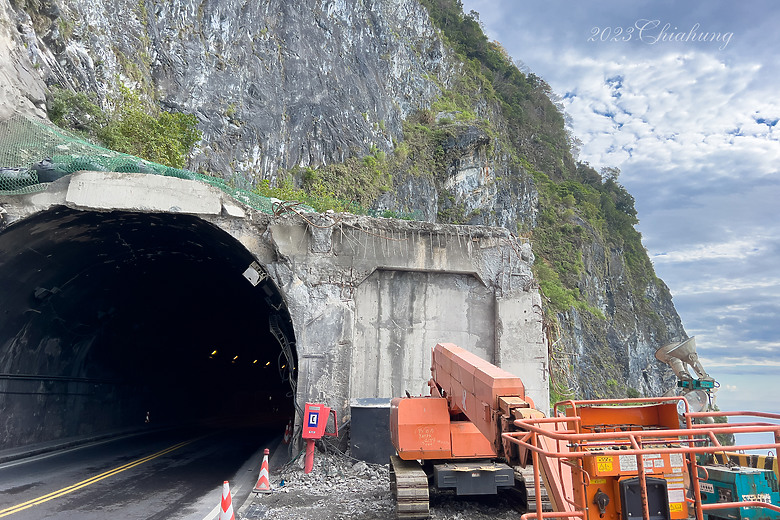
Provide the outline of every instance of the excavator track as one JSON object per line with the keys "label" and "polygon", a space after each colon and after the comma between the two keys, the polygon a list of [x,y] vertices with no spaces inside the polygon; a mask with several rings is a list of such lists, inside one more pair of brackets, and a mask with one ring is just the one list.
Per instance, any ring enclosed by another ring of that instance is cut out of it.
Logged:
{"label": "excavator track", "polygon": [[[535,488],[535,477],[533,467],[529,466],[525,468],[516,468],[516,479],[518,482],[522,480],[525,488],[527,504],[527,512],[537,512],[537,504]],[[553,510],[544,482],[540,482],[542,508],[543,512],[551,512]]]}
{"label": "excavator track", "polygon": [[429,515],[429,492],[427,475],[416,460],[406,461],[393,454],[390,461],[390,481],[391,491],[396,503],[396,513],[398,519],[427,519]]}

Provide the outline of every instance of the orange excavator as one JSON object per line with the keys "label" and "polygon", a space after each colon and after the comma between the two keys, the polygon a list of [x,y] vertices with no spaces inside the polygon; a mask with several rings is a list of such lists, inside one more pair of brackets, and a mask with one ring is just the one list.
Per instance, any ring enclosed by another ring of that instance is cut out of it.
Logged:
{"label": "orange excavator", "polygon": [[[752,412],[713,412],[691,411],[684,396],[614,400],[570,400],[555,404],[550,418],[535,408],[520,379],[454,344],[440,343],[433,350],[429,396],[393,398],[390,416],[391,440],[398,454],[391,457],[390,479],[398,518],[423,519],[429,516],[429,487],[452,488],[460,495],[494,494],[503,488],[517,488],[522,496],[526,486],[519,468],[532,468],[535,511],[523,514],[523,520],[557,518],[600,520],[664,520],[732,518],[720,512],[760,508],[768,514],[754,518],[777,518],[780,505],[760,494],[721,500],[702,501],[703,490],[708,490],[708,466],[700,464],[709,456],[726,451],[716,436],[720,434],[772,434],[774,441],[727,447],[729,451],[772,449],[780,448],[780,424],[769,422],[733,422],[741,417],[758,417],[779,421],[780,415]],[[543,486],[549,499],[547,508],[541,503]]]}

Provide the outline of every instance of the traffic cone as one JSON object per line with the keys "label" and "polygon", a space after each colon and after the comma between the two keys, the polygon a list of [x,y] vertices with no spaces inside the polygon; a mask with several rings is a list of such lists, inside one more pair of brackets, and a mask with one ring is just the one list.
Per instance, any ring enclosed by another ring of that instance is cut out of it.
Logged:
{"label": "traffic cone", "polygon": [[254,489],[253,488],[253,492],[258,493],[271,493],[271,488],[269,480],[269,472],[268,463],[269,449],[266,448],[264,451],[264,455],[258,480]]}
{"label": "traffic cone", "polygon": [[219,515],[218,520],[235,520],[235,516],[233,511],[232,502],[228,481],[224,481],[222,493],[220,514]]}
{"label": "traffic cone", "polygon": [[285,430],[283,438],[283,442],[285,445],[290,443],[292,435],[292,420],[290,420]]}

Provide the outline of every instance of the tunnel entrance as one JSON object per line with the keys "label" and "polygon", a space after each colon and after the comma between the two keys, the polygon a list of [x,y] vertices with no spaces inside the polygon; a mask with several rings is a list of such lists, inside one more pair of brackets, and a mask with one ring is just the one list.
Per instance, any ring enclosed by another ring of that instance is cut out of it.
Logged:
{"label": "tunnel entrance", "polygon": [[0,235],[0,286],[3,290],[0,317],[0,434],[5,448],[74,436],[88,435],[142,425],[148,412],[153,424],[204,422],[234,418],[285,423],[294,415],[294,385],[297,364],[293,326],[282,295],[260,266],[245,275],[254,258],[246,248],[222,229],[193,215],[118,211],[98,212],[56,207],[10,225]]}

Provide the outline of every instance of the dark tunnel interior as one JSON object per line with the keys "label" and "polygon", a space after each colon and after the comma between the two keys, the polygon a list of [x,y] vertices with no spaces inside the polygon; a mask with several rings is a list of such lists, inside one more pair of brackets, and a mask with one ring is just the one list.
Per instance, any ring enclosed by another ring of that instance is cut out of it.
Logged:
{"label": "dark tunnel interior", "polygon": [[255,260],[243,245],[217,226],[190,215],[164,213],[96,212],[57,207],[7,226],[0,234],[0,286],[3,292],[0,313],[0,434],[6,447],[137,426],[145,421],[147,412],[156,425],[254,419],[285,424],[294,414],[291,378],[295,378],[294,332],[284,300],[270,278],[253,285],[243,273]]}

